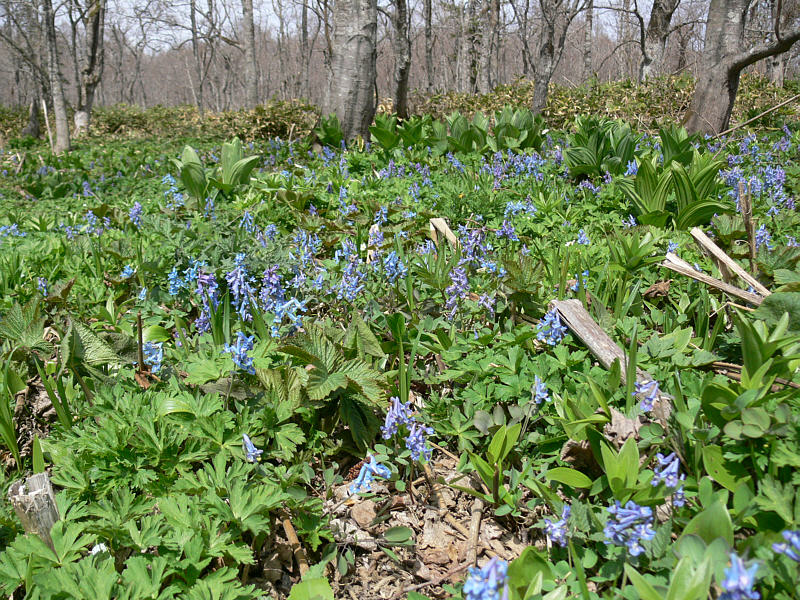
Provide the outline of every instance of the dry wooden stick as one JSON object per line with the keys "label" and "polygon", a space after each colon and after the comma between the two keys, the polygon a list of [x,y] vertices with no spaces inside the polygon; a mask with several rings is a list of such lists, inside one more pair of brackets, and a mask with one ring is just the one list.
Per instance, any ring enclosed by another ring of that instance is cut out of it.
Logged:
{"label": "dry wooden stick", "polygon": [[701,282],[709,286],[724,292],[730,295],[755,305],[760,305],[763,300],[762,296],[748,292],[705,274],[697,271],[687,263],[672,253],[667,253],[666,259],[662,264],[663,267]]}
{"label": "dry wooden stick", "polygon": [[799,99],[800,99],[800,94],[797,94],[792,97],[778,104],[773,106],[752,118],[744,122],[734,126],[715,135],[710,139],[715,139],[733,132],[786,105]]}
{"label": "dry wooden stick", "polygon": [[460,247],[460,243],[456,235],[452,231],[445,220],[445,219],[437,217],[430,219],[430,234],[435,244],[439,244],[439,234],[444,235],[451,247],[456,248]]}
{"label": "dry wooden stick", "polygon": [[756,271],[755,265],[756,249],[755,237],[750,190],[745,190],[745,182],[739,181],[739,206],[743,219],[748,240],[750,271]]}
{"label": "dry wooden stick", "polygon": [[469,562],[477,567],[478,549],[479,545],[480,527],[483,514],[484,504],[480,498],[476,498],[473,503],[471,513],[470,536],[470,551],[467,558],[468,562]]}
{"label": "dry wooden stick", "polygon": [[754,277],[746,271],[736,262],[732,259],[720,248],[699,228],[695,227],[690,232],[696,243],[704,250],[711,254],[718,266],[723,265],[728,269],[738,275],[742,280],[755,289],[757,293],[763,296],[767,296],[771,294],[770,290],[765,287]]}
{"label": "dry wooden stick", "polygon": [[440,577],[407,587],[403,586],[392,596],[390,600],[396,600],[411,591],[415,591],[430,586],[437,586],[453,576],[467,569],[471,566],[471,562],[468,561],[451,570]]}
{"label": "dry wooden stick", "polygon": [[301,544],[294,528],[288,516],[286,516],[281,519],[283,529],[289,543],[292,548],[294,557],[297,563],[302,578],[305,575],[309,569],[308,562]]}
{"label": "dry wooden stick", "polygon": [[48,474],[44,472],[33,475],[24,480],[15,481],[9,488],[9,499],[25,531],[39,536],[54,551],[54,547],[50,532],[53,526],[59,519],[59,515],[53,489]]}

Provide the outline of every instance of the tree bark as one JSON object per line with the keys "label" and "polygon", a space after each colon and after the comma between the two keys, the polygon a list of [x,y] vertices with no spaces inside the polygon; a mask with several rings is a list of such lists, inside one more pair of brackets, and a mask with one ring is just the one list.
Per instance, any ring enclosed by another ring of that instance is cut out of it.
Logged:
{"label": "tree bark", "polygon": [[323,107],[323,114],[333,113],[337,115],[346,139],[361,135],[366,138],[375,113],[377,10],[377,0],[338,0],[334,6],[331,69],[326,97]]}
{"label": "tree bark", "polygon": [[587,0],[586,7],[583,47],[583,77],[585,81],[590,79],[593,74],[593,24],[594,0]]}
{"label": "tree bark", "polygon": [[644,34],[642,46],[642,58],[639,75],[640,80],[644,80],[656,74],[661,68],[667,41],[670,31],[670,26],[673,15],[679,4],[680,0],[654,0],[647,28]]}
{"label": "tree bark", "polygon": [[685,121],[686,129],[692,133],[716,134],[725,130],[728,126],[737,91],[741,70],[760,60],[786,52],[800,37],[800,28],[787,34],[778,32],[774,40],[748,47],[745,37],[745,29],[751,0],[711,0],[709,5],[704,46],[695,91]]}
{"label": "tree bark", "polygon": [[393,16],[394,36],[393,42],[394,50],[394,91],[393,96],[394,112],[401,118],[408,118],[408,88],[411,60],[411,42],[409,29],[410,27],[407,0],[395,0],[395,8]]}
{"label": "tree bark", "polygon": [[432,0],[424,0],[423,8],[424,18],[425,57],[426,72],[427,78],[427,88],[428,94],[432,92],[434,88],[433,44],[432,23]]}
{"label": "tree bark", "polygon": [[54,146],[54,153],[61,153],[69,150],[71,146],[69,123],[57,54],[57,41],[55,27],[55,17],[51,0],[43,0],[45,33],[48,59],[48,71],[55,119],[56,139]]}
{"label": "tree bark", "polygon": [[539,0],[542,18],[542,27],[539,37],[539,43],[536,62],[533,66],[534,70],[534,89],[531,110],[537,114],[543,111],[547,102],[550,81],[563,53],[567,32],[572,21],[585,5],[583,0]]}
{"label": "tree bark", "polygon": [[494,41],[497,35],[497,31],[499,20],[498,15],[493,4],[492,0],[483,0],[484,5],[482,23],[483,21],[483,28],[480,34],[481,43],[480,48],[480,64],[478,80],[479,84],[478,88],[480,92],[485,94],[490,92],[493,86],[492,71],[492,57]]}
{"label": "tree bark", "polygon": [[40,134],[39,109],[39,103],[40,101],[38,96],[34,95],[33,99],[30,104],[28,124],[22,129],[21,134],[23,136],[30,136],[34,138],[39,138]]}
{"label": "tree bark", "polygon": [[258,104],[258,72],[256,58],[253,0],[242,0],[242,9],[244,44],[244,57],[245,63],[244,68],[246,104],[248,108],[252,108]]}
{"label": "tree bark", "polygon": [[88,132],[95,93],[97,87],[102,77],[104,62],[104,33],[106,6],[106,0],[93,0],[90,6],[88,6],[83,20],[86,39],[86,48],[80,75],[79,88],[80,86],[79,101],[74,115],[75,131],[76,135]]}

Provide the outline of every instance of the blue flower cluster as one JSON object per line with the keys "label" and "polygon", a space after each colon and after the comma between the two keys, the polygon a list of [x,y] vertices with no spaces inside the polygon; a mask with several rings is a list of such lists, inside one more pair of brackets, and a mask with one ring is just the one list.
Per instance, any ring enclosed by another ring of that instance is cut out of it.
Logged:
{"label": "blue flower cluster", "polygon": [[9,236],[18,237],[26,237],[27,233],[19,230],[18,224],[15,223],[10,225],[4,225],[0,226],[0,238],[4,238]]}
{"label": "blue flower cluster", "polygon": [[560,318],[556,309],[552,309],[546,313],[537,325],[537,340],[545,342],[549,345],[554,346],[561,342],[567,332],[567,327],[562,324]]}
{"label": "blue flower cluster", "polygon": [[126,265],[123,269],[120,275],[122,279],[127,279],[131,277],[135,274],[135,269],[130,265]]}
{"label": "blue flower cluster", "polygon": [[342,248],[335,253],[335,260],[343,263],[342,272],[342,279],[337,294],[338,298],[353,302],[363,289],[367,274],[360,269],[362,263],[354,243],[351,240],[347,239],[342,242]]}
{"label": "blue flower cluster", "polygon": [[516,232],[515,228],[508,219],[505,219],[502,224],[501,228],[496,231],[496,235],[499,239],[505,237],[512,241],[519,241],[519,238]]}
{"label": "blue flower cluster", "polygon": [[280,327],[285,318],[291,321],[292,331],[299,330],[302,326],[302,316],[298,313],[303,313],[307,310],[304,302],[299,301],[295,296],[286,301],[276,304],[274,308],[274,317],[271,332],[272,337],[280,337]]}
{"label": "blue flower cluster", "polygon": [[253,319],[250,313],[250,303],[251,299],[254,295],[254,291],[252,285],[252,279],[249,274],[245,265],[246,255],[243,253],[239,253],[235,256],[234,263],[234,269],[227,273],[225,277],[237,312],[243,321],[249,321]]}
{"label": "blue flower cluster", "polygon": [[483,568],[470,567],[468,577],[462,589],[464,600],[507,600],[509,595],[507,570],[509,566],[507,562],[497,557],[493,557]]}
{"label": "blue flower cluster", "polygon": [[162,342],[146,342],[143,347],[143,353],[144,355],[143,360],[144,364],[150,366],[153,373],[159,373],[161,369],[163,360],[163,351]]}
{"label": "blue flower cluster", "polygon": [[757,249],[762,246],[766,246],[767,250],[772,250],[773,248],[771,235],[763,223],[756,232],[755,239],[755,244]]}
{"label": "blue flower cluster", "polygon": [[231,354],[232,359],[237,368],[251,374],[255,374],[255,369],[253,365],[253,358],[247,353],[253,349],[253,344],[254,336],[247,336],[240,330],[237,334],[237,339],[234,345],[225,344],[223,352]]}
{"label": "blue flower cluster", "polygon": [[141,219],[143,208],[141,204],[137,201],[135,201],[129,212],[129,219],[138,229],[141,225]]}
{"label": "blue flower cluster", "polygon": [[448,313],[449,318],[452,319],[457,312],[459,300],[467,298],[469,293],[470,288],[465,269],[461,267],[456,267],[451,271],[450,276],[452,284],[445,289],[446,298],[445,309]]}
{"label": "blue flower cluster", "polygon": [[260,458],[264,451],[255,447],[255,446],[247,434],[243,434],[242,439],[243,437],[242,447],[245,454],[245,457],[248,462],[256,462],[260,461]]}
{"label": "blue flower cluster", "polygon": [[216,310],[219,304],[219,286],[214,273],[207,273],[200,267],[197,276],[197,286],[195,292],[201,299],[202,305],[201,313],[195,322],[195,326],[200,334],[211,330],[211,307]]}
{"label": "blue flower cluster", "polygon": [[166,174],[162,179],[162,185],[168,186],[168,188],[164,193],[164,197],[166,201],[166,207],[171,210],[174,210],[183,206],[184,204],[184,197],[182,193],[178,191],[175,178],[170,174]]}
{"label": "blue flower cluster", "polygon": [[562,547],[566,547],[567,543],[568,527],[568,521],[571,511],[571,507],[565,504],[562,510],[561,520],[553,521],[548,518],[544,518],[545,524],[545,532],[552,542],[557,544]]}
{"label": "blue flower cluster", "polygon": [[383,258],[383,269],[389,284],[392,284],[399,279],[404,279],[408,274],[408,269],[394,250],[393,250]]}
{"label": "blue flower cluster", "polygon": [[666,456],[660,453],[656,456],[659,466],[655,469],[653,479],[650,484],[655,487],[662,483],[669,489],[675,490],[673,494],[672,502],[674,506],[681,507],[685,505],[685,498],[683,486],[686,475],[680,473],[680,461],[674,452]]}
{"label": "blue flower cluster", "polygon": [[732,565],[724,570],[725,577],[721,584],[724,593],[720,595],[719,600],[759,600],[760,594],[753,589],[755,582],[755,576],[759,567],[758,563],[753,563],[748,569],[745,565],[744,562],[735,552],[731,552],[729,556]]}
{"label": "blue flower cluster", "polygon": [[548,389],[545,384],[538,375],[535,375],[535,379],[533,389],[533,398],[535,403],[537,407],[543,403],[550,400]]}
{"label": "blue flower cluster", "polygon": [[386,479],[391,476],[391,472],[389,468],[379,463],[373,455],[368,455],[368,461],[364,462],[357,477],[349,487],[350,494],[367,493],[372,492],[372,484],[376,476]]}
{"label": "blue flower cluster", "polygon": [[626,546],[631,556],[638,556],[645,550],[641,544],[642,540],[651,540],[656,534],[652,527],[654,520],[652,510],[648,507],[638,505],[632,501],[628,501],[624,507],[616,500],[614,505],[606,509],[613,516],[608,521],[604,529],[604,533],[609,543]]}
{"label": "blue flower cluster", "polygon": [[772,549],[777,553],[785,555],[795,562],[800,563],[800,530],[792,531],[789,530],[781,532],[785,542],[772,544]]}
{"label": "blue flower cluster", "polygon": [[433,429],[419,423],[411,413],[410,402],[403,403],[396,397],[392,397],[390,409],[387,413],[384,424],[381,429],[383,439],[387,440],[399,433],[399,428],[404,425],[408,433],[405,442],[413,460],[419,460],[423,455],[426,460],[430,460],[433,451],[427,446],[427,436],[433,434]]}
{"label": "blue flower cluster", "polygon": [[645,396],[640,400],[640,407],[643,412],[650,412],[653,408],[654,403],[658,398],[660,394],[659,386],[658,382],[652,380],[645,382],[636,382],[634,392],[632,393],[634,396],[639,395]]}
{"label": "blue flower cluster", "polygon": [[584,230],[585,229],[581,229],[580,228],[578,237],[576,241],[576,242],[581,245],[587,245],[587,246],[591,244],[591,242],[588,237]]}
{"label": "blue flower cluster", "polygon": [[44,298],[48,296],[48,289],[49,287],[47,279],[42,277],[37,277],[37,288]]}

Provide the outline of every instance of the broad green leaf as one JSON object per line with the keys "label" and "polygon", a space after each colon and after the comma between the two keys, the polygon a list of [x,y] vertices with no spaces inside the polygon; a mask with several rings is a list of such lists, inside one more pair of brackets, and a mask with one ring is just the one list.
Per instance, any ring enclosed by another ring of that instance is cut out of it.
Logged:
{"label": "broad green leaf", "polygon": [[548,470],[545,474],[545,478],[551,481],[562,483],[575,488],[588,488],[592,486],[592,481],[588,476],[577,470],[565,467],[557,467]]}

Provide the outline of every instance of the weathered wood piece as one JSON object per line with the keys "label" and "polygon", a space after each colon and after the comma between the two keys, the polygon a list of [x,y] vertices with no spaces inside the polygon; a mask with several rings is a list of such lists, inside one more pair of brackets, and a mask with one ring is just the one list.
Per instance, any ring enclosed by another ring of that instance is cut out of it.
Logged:
{"label": "weathered wood piece", "polygon": [[449,227],[445,219],[439,217],[430,219],[430,235],[435,244],[439,245],[439,236],[442,235],[446,238],[451,247],[456,248],[460,247],[460,243],[457,237]]}
{"label": "weathered wood piece", "polygon": [[554,300],[551,304],[558,312],[563,322],[590,350],[604,368],[610,369],[615,360],[619,359],[624,381],[626,368],[626,357],[624,352],[604,330],[597,324],[578,299],[570,299],[568,300]]}
{"label": "weathered wood piece", "polygon": [[698,272],[690,265],[672,253],[667,253],[666,259],[662,264],[663,267],[701,282],[709,286],[735,297],[755,305],[760,305],[763,300],[762,296],[748,292],[707,275],[707,274]]}
{"label": "weathered wood piece", "polygon": [[26,478],[28,479],[14,482],[9,489],[9,499],[26,532],[36,534],[52,549],[54,548],[50,533],[52,526],[60,519],[53,489],[47,473],[39,473]]}
{"label": "weathered wood piece", "polygon": [[763,296],[767,296],[771,294],[770,290],[765,287],[754,277],[740,266],[737,262],[732,259],[720,248],[699,228],[695,227],[690,232],[695,241],[701,248],[709,253],[722,271],[721,265],[723,265],[729,270],[739,276],[742,280],[755,289],[757,293]]}
{"label": "weathered wood piece", "polygon": [[[620,362],[622,383],[626,383],[627,359],[624,351],[594,320],[578,299],[551,301],[551,306],[557,310],[562,321],[587,347],[590,351],[605,368],[609,369],[616,359]],[[672,404],[671,397],[660,391],[657,400],[654,404],[653,416],[666,427],[671,411]],[[644,383],[653,381],[652,375],[641,369],[637,368],[636,375],[637,382]],[[642,400],[645,395],[636,393],[637,399]]]}

